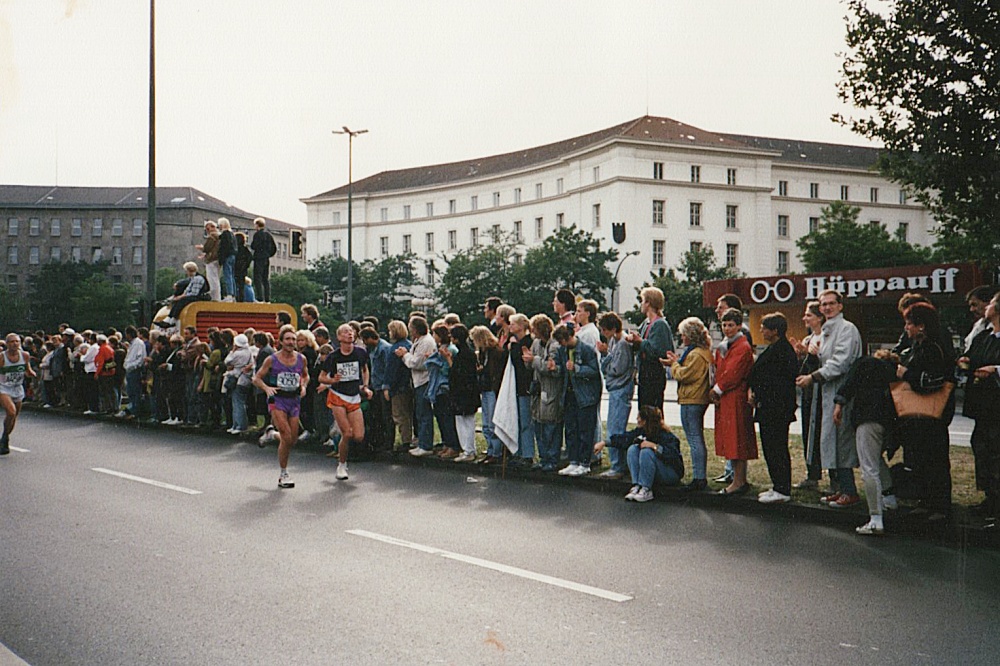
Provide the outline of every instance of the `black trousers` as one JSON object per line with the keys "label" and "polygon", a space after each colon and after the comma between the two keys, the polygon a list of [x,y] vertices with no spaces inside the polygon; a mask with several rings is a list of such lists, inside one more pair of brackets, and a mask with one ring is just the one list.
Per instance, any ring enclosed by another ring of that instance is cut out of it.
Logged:
{"label": "black trousers", "polygon": [[989,497],[1000,498],[1000,420],[976,419],[974,429],[971,438],[971,443],[975,461],[975,475],[977,488],[986,492]]}
{"label": "black trousers", "polygon": [[791,465],[788,445],[789,439],[789,422],[784,419],[761,419],[759,423],[761,445],[774,490],[785,495],[791,495]]}
{"label": "black trousers", "polygon": [[[666,375],[664,369],[657,363],[656,367],[652,367],[646,370],[640,370],[638,381],[638,394],[637,399],[639,408],[647,405],[659,408],[662,412],[663,406],[664,394],[666,383]],[[642,368],[647,367],[644,364]]]}
{"label": "black trousers", "polygon": [[269,260],[259,260],[255,259],[253,263],[253,280],[255,295],[258,301],[267,302],[271,302],[269,276]]}
{"label": "black trousers", "polygon": [[912,461],[912,468],[925,489],[924,503],[928,509],[946,512],[950,511],[952,485],[950,473],[950,458],[948,426],[942,419],[901,419],[900,424],[900,434],[904,449],[904,460]]}

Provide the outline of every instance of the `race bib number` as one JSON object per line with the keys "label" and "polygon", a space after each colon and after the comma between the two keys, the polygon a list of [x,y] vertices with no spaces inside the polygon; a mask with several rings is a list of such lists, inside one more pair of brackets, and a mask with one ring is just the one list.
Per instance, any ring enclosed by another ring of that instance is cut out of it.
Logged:
{"label": "race bib number", "polygon": [[278,389],[284,391],[295,391],[300,389],[300,375],[293,372],[278,372],[276,381]]}
{"label": "race bib number", "polygon": [[22,371],[12,371],[6,373],[6,378],[5,383],[14,386],[22,384],[24,380],[25,373]]}
{"label": "race bib number", "polygon": [[337,372],[341,377],[341,381],[345,382],[356,381],[360,380],[360,364],[356,361],[350,361],[352,362],[338,363],[337,366]]}

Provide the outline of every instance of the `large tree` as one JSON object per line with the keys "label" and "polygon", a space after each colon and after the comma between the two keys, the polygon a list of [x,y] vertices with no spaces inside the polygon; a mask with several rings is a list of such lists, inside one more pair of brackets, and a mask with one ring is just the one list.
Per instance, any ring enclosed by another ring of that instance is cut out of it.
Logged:
{"label": "large tree", "polygon": [[130,285],[112,282],[105,274],[94,274],[74,287],[69,296],[68,302],[72,316],[70,321],[74,327],[104,330],[112,326],[120,330],[126,326],[135,323],[131,305],[137,294]]}
{"label": "large tree", "polygon": [[805,271],[811,272],[845,270],[921,264],[931,260],[932,253],[929,248],[915,246],[889,233],[882,225],[859,225],[857,219],[861,209],[838,200],[821,209],[820,225],[817,230],[801,238],[797,242]]}
{"label": "large tree", "polygon": [[464,322],[478,322],[481,317],[482,305],[487,297],[496,296],[507,302],[515,299],[522,289],[512,283],[517,267],[517,259],[523,251],[523,244],[512,234],[506,235],[500,234],[487,244],[462,250],[450,257],[445,255],[441,258],[446,267],[434,289],[435,297],[444,309],[459,314]]}
{"label": "large tree", "polygon": [[636,325],[644,319],[638,307],[640,289],[653,285],[663,291],[666,302],[664,315],[675,330],[680,321],[690,316],[698,317],[708,324],[714,317],[714,309],[703,307],[702,289],[705,281],[739,277],[739,273],[734,269],[717,266],[713,247],[709,244],[684,253],[676,269],[672,268],[650,275],[651,281],[636,289],[636,305],[625,316]]}
{"label": "large tree", "polygon": [[78,311],[72,297],[77,287],[96,276],[106,276],[109,262],[105,261],[92,263],[68,261],[70,262],[50,262],[41,267],[38,274],[32,279],[29,294],[31,317],[34,325],[45,330],[53,330],[62,322],[68,322],[75,328],[81,327],[76,318],[89,315]]}
{"label": "large tree", "polygon": [[415,258],[412,254],[387,256],[377,261],[367,260],[355,267],[353,294],[354,317],[372,315],[378,318],[383,331],[388,321],[395,319],[406,321],[406,317],[412,309],[412,303],[416,289],[421,284],[414,274],[412,265]]}
{"label": "large tree", "polygon": [[885,145],[877,167],[885,176],[910,188],[940,222],[939,243],[945,258],[970,258],[992,266],[1000,263],[1000,51],[1000,2],[985,0],[847,0],[847,50],[838,87],[840,97],[857,108],[857,116],[844,117],[837,113],[833,118],[859,134]]}

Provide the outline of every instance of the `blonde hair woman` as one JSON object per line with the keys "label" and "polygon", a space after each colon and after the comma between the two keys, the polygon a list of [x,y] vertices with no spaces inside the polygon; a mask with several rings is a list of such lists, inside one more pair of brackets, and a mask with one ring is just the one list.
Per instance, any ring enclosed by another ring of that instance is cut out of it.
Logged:
{"label": "blonde hair woman", "polygon": [[706,463],[707,455],[704,434],[704,417],[709,403],[710,373],[712,365],[711,338],[704,323],[698,317],[689,317],[680,322],[678,329],[683,349],[680,355],[672,351],[667,352],[662,364],[670,369],[677,386],[677,396],[682,424],[690,450],[692,471],[692,481],[681,488],[687,492],[707,489]]}
{"label": "blonde hair woman", "polygon": [[486,458],[479,462],[485,464],[497,464],[501,462],[503,444],[495,434],[493,423],[493,416],[504,371],[503,357],[498,340],[486,326],[475,326],[469,332],[469,336],[473,343],[476,353],[476,365],[480,391],[482,415],[482,431],[487,443]]}

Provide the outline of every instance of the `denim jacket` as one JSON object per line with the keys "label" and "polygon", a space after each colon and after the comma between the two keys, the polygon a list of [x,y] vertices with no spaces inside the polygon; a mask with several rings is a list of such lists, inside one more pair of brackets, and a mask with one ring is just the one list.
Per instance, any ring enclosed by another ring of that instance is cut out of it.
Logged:
{"label": "denim jacket", "polygon": [[[448,392],[449,388],[449,384],[450,366],[447,360],[441,355],[439,351],[435,351],[431,356],[426,359],[425,365],[429,372],[429,377],[426,395],[431,404],[434,404],[439,396]],[[453,356],[459,352],[457,348],[454,344],[449,344],[449,350]]]}
{"label": "denim jacket", "polygon": [[578,340],[574,350],[574,369],[571,373],[566,370],[570,349],[561,346],[557,353],[556,364],[564,373],[563,389],[562,393],[564,405],[567,388],[571,381],[577,404],[581,407],[588,407],[599,403],[602,393],[602,382],[596,352],[594,348]]}

